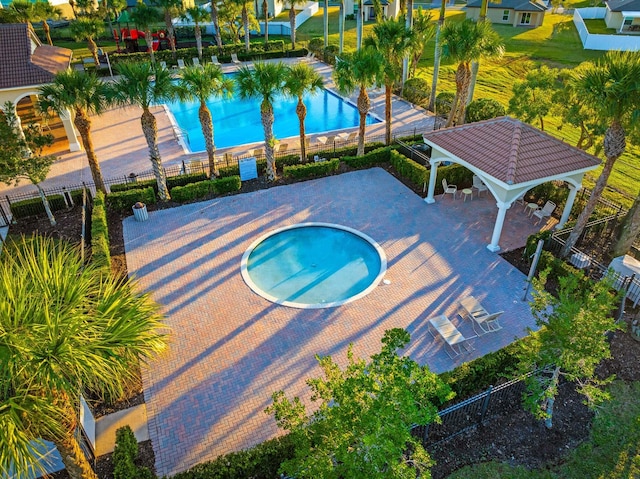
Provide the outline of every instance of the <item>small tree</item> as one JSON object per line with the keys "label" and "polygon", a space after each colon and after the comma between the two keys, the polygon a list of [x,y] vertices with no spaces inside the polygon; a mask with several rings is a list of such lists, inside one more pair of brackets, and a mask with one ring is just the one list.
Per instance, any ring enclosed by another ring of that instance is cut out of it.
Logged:
{"label": "small tree", "polygon": [[467,108],[466,119],[469,122],[475,122],[494,118],[505,115],[505,108],[497,100],[486,98],[480,98],[471,102]]}
{"label": "small tree", "polygon": [[561,376],[576,383],[578,392],[585,396],[588,405],[594,406],[606,398],[606,393],[600,388],[609,381],[596,378],[596,366],[611,355],[606,333],[621,328],[611,316],[618,296],[611,292],[611,283],[607,280],[592,282],[581,273],[559,277],[558,298],[544,290],[548,271],[540,273],[540,279],[533,279],[534,291],[531,309],[540,330],[532,333],[528,341],[522,342],[519,369],[523,371],[534,371],[542,369],[542,373],[531,376],[528,380],[524,406],[538,417],[546,419],[546,426],[552,428],[553,403],[558,392],[558,384]]}
{"label": "small tree", "polygon": [[202,40],[201,23],[206,22],[209,18],[209,13],[202,7],[197,5],[192,7],[188,8],[182,13],[181,17],[184,19],[193,21],[195,25],[195,33],[196,45],[199,59],[202,59]]}
{"label": "small tree", "polygon": [[556,85],[557,72],[543,65],[537,69],[530,72],[525,76],[525,80],[520,81],[516,81],[512,88],[513,95],[509,102],[509,112],[526,122],[530,123],[538,118],[540,125],[540,129],[544,132],[544,118],[549,112],[553,106],[553,95]]}
{"label": "small tree", "polygon": [[281,471],[296,478],[335,478],[356,479],[430,477],[431,459],[419,440],[412,436],[410,430],[413,424],[425,425],[438,420],[437,407],[454,396],[451,390],[438,376],[409,358],[398,356],[397,351],[409,343],[411,337],[407,331],[397,328],[384,332],[381,352],[372,356],[370,363],[354,358],[351,344],[347,352],[348,366],[343,370],[329,357],[316,356],[325,377],[309,379],[307,383],[312,391],[311,401],[320,401],[319,407],[311,416],[307,415],[305,407],[297,396],[292,402],[280,391],[272,395],[274,403],[264,411],[274,415],[278,425],[294,434],[296,447],[294,458],[283,462]]}
{"label": "small tree", "polygon": [[39,184],[46,179],[51,166],[56,159],[54,155],[42,155],[42,150],[53,143],[53,135],[43,135],[39,129],[33,125],[28,127],[22,133],[19,129],[14,108],[12,102],[7,102],[3,109],[4,121],[0,121],[0,143],[2,147],[0,151],[0,181],[8,185],[18,184],[21,179],[27,179],[37,188],[51,225],[56,225],[56,221],[49,204],[48,200]]}

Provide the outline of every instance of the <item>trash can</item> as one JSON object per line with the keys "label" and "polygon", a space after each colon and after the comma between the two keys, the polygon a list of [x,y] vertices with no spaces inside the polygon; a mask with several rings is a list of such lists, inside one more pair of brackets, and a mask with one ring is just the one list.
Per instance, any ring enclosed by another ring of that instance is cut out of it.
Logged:
{"label": "trash can", "polygon": [[133,211],[135,220],[141,222],[148,220],[148,214],[147,209],[145,204],[140,202],[138,202],[132,207]]}

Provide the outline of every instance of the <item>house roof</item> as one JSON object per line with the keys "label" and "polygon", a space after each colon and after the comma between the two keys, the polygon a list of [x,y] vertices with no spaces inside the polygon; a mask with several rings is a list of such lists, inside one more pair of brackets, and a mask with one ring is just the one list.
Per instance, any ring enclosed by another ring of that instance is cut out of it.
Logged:
{"label": "house roof", "polygon": [[51,82],[55,74],[68,68],[70,64],[72,53],[70,49],[46,45],[41,45],[37,38],[29,28],[27,24],[0,24],[0,58],[2,58],[2,68],[0,68],[0,89],[13,88],[23,86],[44,84]]}
{"label": "house roof", "polygon": [[518,184],[565,174],[594,167],[600,164],[600,159],[551,136],[525,123],[507,116],[426,133],[423,136],[426,141],[451,154],[484,172],[488,175],[507,184]]}
{"label": "house roof", "polygon": [[615,12],[620,11],[640,11],[640,0],[607,0],[606,3],[610,10]]}
{"label": "house roof", "polygon": [[[507,10],[512,9],[516,11],[530,11],[534,12],[546,10],[546,6],[534,0],[504,0],[499,3],[488,2],[488,8]],[[467,8],[481,8],[481,0],[470,0],[467,4]]]}

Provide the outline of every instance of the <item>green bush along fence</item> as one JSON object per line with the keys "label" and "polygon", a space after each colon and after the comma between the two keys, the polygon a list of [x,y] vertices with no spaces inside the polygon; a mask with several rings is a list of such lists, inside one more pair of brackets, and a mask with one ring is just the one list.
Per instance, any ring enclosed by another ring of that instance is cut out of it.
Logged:
{"label": "green bush along fence", "polygon": [[106,205],[113,210],[121,212],[132,213],[131,207],[137,202],[141,202],[150,205],[156,203],[156,198],[154,190],[151,186],[145,189],[136,189],[125,191],[110,193],[106,198]]}
{"label": "green bush along fence", "polygon": [[108,225],[105,204],[105,195],[99,190],[94,198],[91,222],[91,251],[93,263],[101,267],[110,268],[111,264],[111,259],[109,246],[109,240]]}
{"label": "green bush along fence", "polygon": [[284,166],[284,176],[288,178],[302,179],[303,178],[311,178],[329,175],[336,172],[338,169],[340,162],[339,158],[335,158],[330,160],[289,166]]}

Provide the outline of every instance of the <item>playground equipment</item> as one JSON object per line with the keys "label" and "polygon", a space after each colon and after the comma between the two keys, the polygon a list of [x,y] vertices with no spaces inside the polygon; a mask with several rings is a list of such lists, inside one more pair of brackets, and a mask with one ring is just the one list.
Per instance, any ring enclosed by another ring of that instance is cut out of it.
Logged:
{"label": "playground equipment", "polygon": [[[125,44],[125,49],[127,53],[142,51],[147,51],[147,49],[139,47],[138,42],[138,38],[145,38],[145,32],[132,28],[121,28],[120,33],[121,37]],[[168,39],[165,31],[162,30],[152,33],[152,38],[151,45],[154,51],[156,51],[170,48]],[[114,29],[114,38],[117,37],[117,31]]]}

